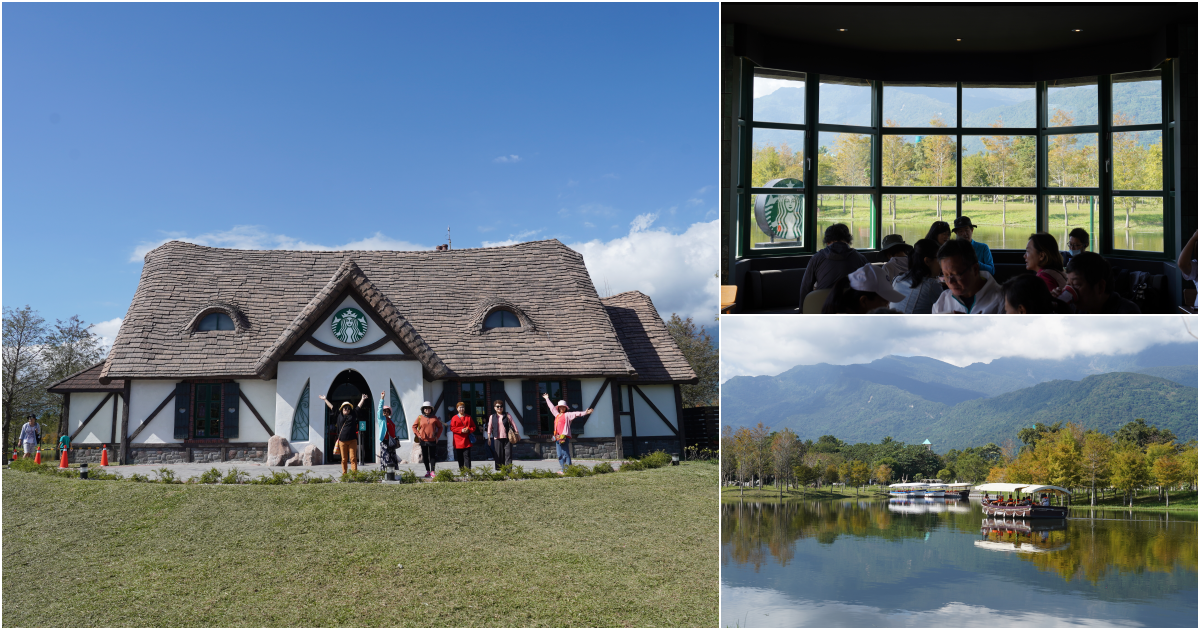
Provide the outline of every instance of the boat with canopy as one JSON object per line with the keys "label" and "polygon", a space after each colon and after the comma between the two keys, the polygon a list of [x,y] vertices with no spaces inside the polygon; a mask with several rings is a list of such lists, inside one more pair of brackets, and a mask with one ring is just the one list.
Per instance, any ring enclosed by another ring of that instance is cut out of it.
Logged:
{"label": "boat with canopy", "polygon": [[[1064,506],[1055,506],[1042,503],[1039,499],[1051,495],[1070,496],[1072,492],[1058,486],[1027,483],[988,483],[975,487],[982,494],[981,505],[984,515],[1005,518],[1051,518],[1062,519],[1067,518],[1068,508]],[[1005,499],[1002,494],[1008,494],[1011,498]],[[991,493],[998,493],[996,497],[991,497]]]}

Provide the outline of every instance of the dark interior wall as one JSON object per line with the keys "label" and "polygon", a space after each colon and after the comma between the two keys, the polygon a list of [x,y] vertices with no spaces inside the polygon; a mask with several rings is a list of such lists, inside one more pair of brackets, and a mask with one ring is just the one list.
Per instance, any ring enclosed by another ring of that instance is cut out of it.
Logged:
{"label": "dark interior wall", "polygon": [[1176,192],[1179,202],[1181,215],[1179,237],[1184,243],[1197,229],[1197,28],[1194,24],[1178,28],[1178,56],[1177,60],[1178,82],[1178,98],[1176,110],[1176,119],[1179,138],[1176,165]]}

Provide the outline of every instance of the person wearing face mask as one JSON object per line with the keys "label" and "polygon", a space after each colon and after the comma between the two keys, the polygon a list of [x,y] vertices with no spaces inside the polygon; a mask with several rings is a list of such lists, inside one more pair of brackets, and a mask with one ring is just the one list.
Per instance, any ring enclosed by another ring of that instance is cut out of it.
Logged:
{"label": "person wearing face mask", "polygon": [[1070,231],[1068,235],[1068,251],[1061,253],[1064,267],[1069,263],[1071,259],[1086,250],[1090,242],[1090,238],[1087,232],[1082,228],[1077,227]]}

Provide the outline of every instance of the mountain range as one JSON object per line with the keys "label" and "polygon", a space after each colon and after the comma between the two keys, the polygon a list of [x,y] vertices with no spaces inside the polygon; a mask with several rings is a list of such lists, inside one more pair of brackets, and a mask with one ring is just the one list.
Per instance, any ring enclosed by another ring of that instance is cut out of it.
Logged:
{"label": "mountain range", "polygon": [[751,426],[760,422],[774,429],[790,428],[805,440],[830,434],[848,442],[877,442],[887,436],[913,444],[929,439],[937,452],[1017,439],[1018,430],[1038,422],[1049,424],[1065,420],[1110,433],[1135,418],[1172,431],[1184,442],[1197,436],[1197,344],[1158,345],[1136,354],[1059,360],[1006,358],[959,367],[932,358],[889,356],[864,364],[840,366],[825,364],[796,366],[776,376],[732,377],[721,386],[722,422],[735,426]]}

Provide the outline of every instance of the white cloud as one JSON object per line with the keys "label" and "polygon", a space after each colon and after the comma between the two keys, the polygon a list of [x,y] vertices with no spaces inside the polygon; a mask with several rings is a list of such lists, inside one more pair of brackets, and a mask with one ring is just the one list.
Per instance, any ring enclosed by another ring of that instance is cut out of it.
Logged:
{"label": "white cloud", "polygon": [[591,228],[595,228],[595,225],[593,223],[584,221],[586,222],[583,223],[584,227],[591,229]]}
{"label": "white cloud", "polygon": [[754,91],[753,98],[756,99],[766,96],[781,88],[799,88],[803,85],[801,82],[779,79],[772,79],[756,77],[753,83],[753,87]]}
{"label": "white cloud", "polygon": [[699,195],[703,195],[704,194],[713,188],[713,186],[709,185],[701,188],[697,190],[695,194]]}
{"label": "white cloud", "polygon": [[481,246],[485,248],[494,247],[501,247],[514,245],[519,243],[523,241],[512,239],[509,239],[501,241],[482,241]]}
{"label": "white cloud", "polygon": [[91,327],[91,332],[99,337],[100,341],[106,352],[112,345],[119,330],[123,320],[122,318],[115,318],[110,320],[99,322],[95,324]]}
{"label": "white cloud", "polygon": [[241,225],[222,232],[212,232],[189,237],[185,232],[165,232],[165,237],[160,240],[143,242],[135,247],[130,257],[129,262],[141,262],[149,251],[171,240],[177,240],[207,246],[235,249],[329,251],[360,250],[427,250],[431,247],[391,238],[379,232],[369,237],[340,245],[332,246],[308,242],[282,234],[275,234],[264,231],[261,227]]}
{"label": "white cloud", "polygon": [[[839,316],[835,317],[780,315],[732,316],[721,317],[721,381],[740,375],[775,375],[796,365],[866,363],[888,355],[926,356],[962,367],[977,362],[986,363],[1001,357],[1056,358],[1133,354],[1155,344],[1193,341],[1180,317],[1139,315],[1131,317],[992,316],[950,317]],[[1194,331],[1196,324],[1193,318],[1189,323]]]}
{"label": "white cloud", "polygon": [[704,204],[704,200],[697,198],[690,198],[686,203],[686,205],[691,206],[700,205]]}
{"label": "white cloud", "polygon": [[521,158],[517,155],[508,155],[506,156],[501,156],[494,158],[493,162],[500,163],[515,163],[521,161]]}
{"label": "white cloud", "polygon": [[681,234],[674,234],[665,229],[650,229],[656,214],[643,214],[634,219],[628,235],[609,241],[595,240],[567,245],[582,254],[592,280],[599,292],[607,285],[613,294],[637,289],[650,296],[661,316],[668,318],[672,312],[693,317],[699,325],[710,326],[716,313],[719,297],[719,281],[716,277],[719,253],[719,221],[694,224]]}

